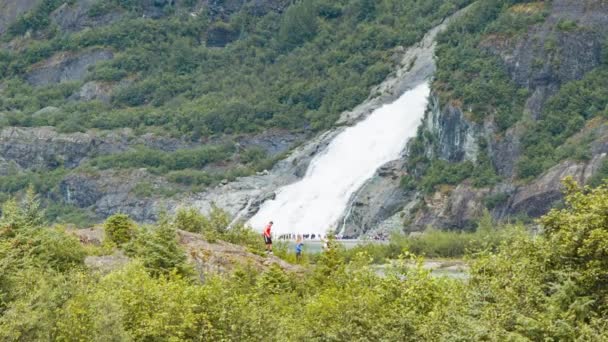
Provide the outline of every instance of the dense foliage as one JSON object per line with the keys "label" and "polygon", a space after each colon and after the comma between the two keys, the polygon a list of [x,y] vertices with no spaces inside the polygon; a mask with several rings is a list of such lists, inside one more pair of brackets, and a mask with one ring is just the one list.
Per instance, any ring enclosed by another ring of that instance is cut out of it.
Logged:
{"label": "dense foliage", "polygon": [[[348,256],[330,240],[330,246],[304,274],[291,274],[274,266],[261,273],[245,265],[235,273],[205,278],[204,282],[192,276],[193,269],[185,262],[185,253],[177,243],[173,226],[168,220],[151,230],[133,251],[131,262],[106,274],[94,273],[83,266],[84,251],[76,239],[58,230],[43,227],[36,199],[31,196],[23,203],[12,200],[4,204],[0,235],[0,337],[5,340],[97,340],[101,341],[148,340],[201,341],[232,340],[312,340],[316,341],[373,340],[415,341],[420,340],[587,340],[600,341],[608,338],[608,264],[608,222],[604,219],[608,206],[608,186],[580,189],[573,181],[567,181],[566,208],[553,211],[540,220],[544,232],[534,237],[522,229],[511,229],[500,244],[488,249],[482,246],[469,256],[470,269],[468,280],[433,277],[410,253],[405,253],[380,275],[369,266],[370,256],[364,249]],[[487,221],[480,226],[481,232],[494,228]]]}
{"label": "dense foliage", "polygon": [[505,130],[512,125],[521,117],[526,91],[518,88],[510,78],[503,63],[498,56],[481,46],[483,40],[494,35],[503,40],[520,33],[525,32],[528,27],[544,19],[543,12],[517,13],[510,10],[510,5],[527,1],[515,0],[490,0],[476,3],[471,10],[453,24],[438,38],[437,61],[437,69],[435,87],[443,100],[451,99],[456,104],[460,104],[465,112],[475,121],[480,122],[491,114],[501,130]]}
{"label": "dense foliage", "polygon": [[572,153],[579,150],[567,149],[563,151],[557,148],[565,143],[567,139],[584,128],[587,121],[598,116],[604,118],[608,118],[608,67],[602,66],[588,73],[586,77],[579,81],[570,82],[562,86],[557,94],[550,99],[547,104],[540,120],[534,122],[527,133],[523,138],[524,156],[519,162],[518,166],[520,176],[525,178],[536,176],[562,159],[572,158],[589,159],[589,141],[583,142],[579,148],[583,150],[578,153]]}
{"label": "dense foliage", "polygon": [[[196,139],[213,133],[228,132],[246,132],[269,127],[304,128],[310,125],[318,129],[329,127],[343,110],[350,109],[367,97],[371,86],[379,83],[391,71],[390,49],[399,45],[409,46],[419,40],[425,32],[468,0],[401,1],[387,0],[372,2],[363,0],[341,1],[314,0],[294,3],[281,14],[272,12],[260,18],[245,9],[231,16],[228,21],[220,21],[204,13],[193,16],[184,8],[177,8],[161,19],[141,18],[137,4],[117,5],[115,1],[106,1],[105,11],[121,9],[129,11],[117,22],[93,30],[40,36],[44,39],[29,41],[25,49],[19,51],[3,50],[0,60],[0,77],[12,85],[3,98],[0,107],[7,112],[7,121],[14,125],[53,125],[65,131],[76,131],[94,127],[104,129],[131,127],[145,130],[155,126],[162,126],[166,131]],[[49,88],[44,95],[22,80],[31,65],[60,52],[78,52],[93,48],[115,50],[115,58],[97,64],[90,74],[90,80],[113,82],[129,79],[114,93],[111,104],[72,101],[68,98],[79,84],[68,84]],[[211,46],[208,37],[220,28],[238,39],[222,48]],[[31,116],[37,110],[50,104],[61,107],[60,111],[41,117]],[[20,29],[19,21],[10,32],[18,34],[28,30],[39,31],[48,26],[42,24]],[[55,6],[55,2],[48,1],[36,13],[23,16],[42,16]]]}

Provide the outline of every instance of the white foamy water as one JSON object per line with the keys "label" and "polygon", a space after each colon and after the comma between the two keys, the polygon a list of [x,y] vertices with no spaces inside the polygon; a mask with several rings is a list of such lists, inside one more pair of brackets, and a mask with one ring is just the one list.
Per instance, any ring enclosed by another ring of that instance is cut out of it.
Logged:
{"label": "white foamy water", "polygon": [[325,234],[329,228],[334,228],[347,207],[350,197],[371,177],[380,166],[399,157],[409,139],[414,137],[425,111],[430,91],[429,85],[424,83],[406,92],[394,102],[383,106],[375,110],[366,118],[355,125],[347,128],[335,137],[323,152],[314,157],[304,177],[299,181],[281,188],[276,192],[276,199],[265,202],[257,214],[248,221],[254,229],[261,231],[270,219],[274,221],[273,235],[294,233],[299,234]]}

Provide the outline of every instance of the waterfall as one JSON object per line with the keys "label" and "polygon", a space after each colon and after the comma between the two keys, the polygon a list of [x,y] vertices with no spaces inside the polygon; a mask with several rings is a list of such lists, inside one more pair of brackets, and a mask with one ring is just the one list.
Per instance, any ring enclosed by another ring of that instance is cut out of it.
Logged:
{"label": "waterfall", "polygon": [[338,221],[346,209],[350,198],[367,180],[371,178],[379,167],[388,162],[399,158],[409,139],[415,136],[426,109],[430,88],[425,82],[405,92],[393,102],[376,109],[363,120],[339,133],[322,152],[318,153],[311,162],[304,177],[296,182],[281,188],[276,192],[276,198],[265,202],[257,214],[248,221],[254,229],[261,230],[270,219],[274,222],[273,235],[292,234],[325,234],[328,229],[335,229],[339,225]]}

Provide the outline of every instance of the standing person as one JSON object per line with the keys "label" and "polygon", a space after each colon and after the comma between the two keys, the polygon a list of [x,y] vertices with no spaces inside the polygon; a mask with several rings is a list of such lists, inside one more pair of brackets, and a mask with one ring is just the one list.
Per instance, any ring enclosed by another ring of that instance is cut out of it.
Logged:
{"label": "standing person", "polygon": [[296,259],[298,263],[301,261],[303,245],[303,240],[301,235],[298,235],[296,241],[295,249],[296,255]]}
{"label": "standing person", "polygon": [[273,220],[272,222],[271,220],[264,230],[263,237],[264,237],[264,241],[266,246],[266,250],[268,254],[272,254],[272,243],[271,232],[271,228],[273,224]]}

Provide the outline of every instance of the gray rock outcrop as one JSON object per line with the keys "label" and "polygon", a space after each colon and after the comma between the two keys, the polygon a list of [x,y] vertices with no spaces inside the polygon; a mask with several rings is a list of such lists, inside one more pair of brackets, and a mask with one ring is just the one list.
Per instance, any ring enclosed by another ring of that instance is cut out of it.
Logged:
{"label": "gray rock outcrop", "polygon": [[88,67],[100,61],[113,59],[113,52],[106,50],[92,50],[74,55],[67,53],[59,53],[47,60],[38,64],[26,75],[26,79],[30,84],[38,86],[69,81],[83,81],[88,71]]}

